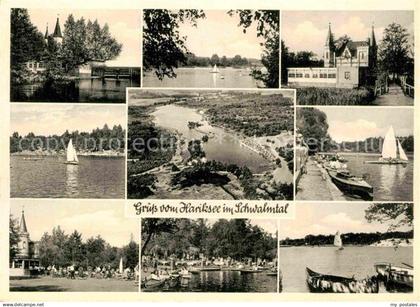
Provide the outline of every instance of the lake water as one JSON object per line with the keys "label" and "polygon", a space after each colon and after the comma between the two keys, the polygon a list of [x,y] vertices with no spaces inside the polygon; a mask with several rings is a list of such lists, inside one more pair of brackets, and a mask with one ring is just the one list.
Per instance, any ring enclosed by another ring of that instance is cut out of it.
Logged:
{"label": "lake water", "polygon": [[413,160],[410,156],[408,165],[367,164],[363,162],[367,161],[378,160],[379,155],[359,154],[341,154],[349,162],[346,162],[348,168],[354,175],[361,176],[365,174],[369,175],[367,181],[374,189],[374,200],[393,201],[413,201]]}
{"label": "lake water", "polygon": [[168,78],[166,77],[160,81],[153,71],[144,72],[143,83],[143,87],[179,87],[202,88],[255,88],[261,85],[249,75],[250,71],[243,69],[226,67],[228,68],[220,68],[220,73],[211,73],[212,67],[199,67],[195,68],[180,68],[176,70],[177,78]]}
{"label": "lake water", "polygon": [[[273,164],[254,151],[241,145],[239,138],[221,128],[212,126],[207,122],[202,120],[202,115],[198,113],[195,109],[183,107],[171,104],[163,106],[157,107],[156,111],[151,114],[154,118],[155,124],[161,127],[172,130],[176,130],[180,133],[188,140],[197,139],[201,139],[205,132],[212,134],[207,142],[202,144],[208,160],[215,160],[226,163],[232,163],[241,166],[248,166],[252,172],[259,173],[273,169]],[[204,124],[197,129],[189,129],[187,125],[189,121],[198,122]]]}
{"label": "lake water", "polygon": [[125,159],[120,157],[116,158],[91,157],[79,156],[79,165],[73,165],[64,164],[64,157],[50,156],[44,157],[40,160],[26,160],[21,156],[11,156],[10,166],[11,182],[11,197],[28,198],[100,198],[119,199],[125,197]]}
{"label": "lake water", "polygon": [[102,102],[125,103],[125,97],[126,87],[140,87],[140,80],[134,80],[122,79],[118,80],[114,79],[81,79],[66,83],[46,85],[42,83],[38,83],[26,85],[13,85],[11,92],[11,100],[19,102],[24,101],[32,101],[71,102]]}
{"label": "lake water", "polygon": [[210,271],[208,272],[201,272],[198,274],[192,274],[192,277],[189,282],[183,283],[181,280],[181,284],[174,288],[170,288],[164,289],[164,291],[179,292],[277,292],[277,276],[268,276],[264,273],[246,274],[242,274],[238,271]]}
{"label": "lake water", "polygon": [[282,275],[282,292],[309,292],[306,282],[306,267],[320,273],[351,277],[353,276],[357,279],[363,279],[369,276],[376,275],[374,264],[378,262],[389,262],[400,266],[402,262],[413,265],[413,251],[412,247],[400,247],[396,249],[392,247],[347,246],[339,252],[336,247],[330,247],[294,247],[280,248],[280,268]]}

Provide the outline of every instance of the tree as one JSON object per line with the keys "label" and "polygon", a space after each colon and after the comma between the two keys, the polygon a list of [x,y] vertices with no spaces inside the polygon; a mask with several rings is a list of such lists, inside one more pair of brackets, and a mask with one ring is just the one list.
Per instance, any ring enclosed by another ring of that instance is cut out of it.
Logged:
{"label": "tree", "polygon": [[264,44],[265,49],[261,59],[263,64],[267,71],[266,73],[261,71],[255,71],[253,75],[255,79],[263,81],[266,87],[274,88],[279,87],[279,56],[280,58],[279,49],[279,31],[280,27],[279,20],[280,20],[279,11],[273,10],[232,10],[227,13],[231,16],[237,15],[239,18],[239,24],[243,29],[244,33],[252,24],[256,23],[257,37],[263,37],[265,40]]}
{"label": "tree", "polygon": [[136,242],[132,241],[128,244],[128,245],[123,248],[123,255],[125,259],[125,266],[130,268],[133,269],[139,264],[139,246]]}
{"label": "tree", "polygon": [[9,217],[9,259],[10,259],[14,258],[19,251],[18,248],[18,244],[20,240],[19,238],[18,223],[16,219],[12,218],[11,214]]}
{"label": "tree", "polygon": [[174,11],[158,9],[156,10],[143,10],[144,19],[143,40],[143,65],[145,70],[154,70],[158,78],[162,80],[165,76],[172,78],[177,76],[173,68],[177,68],[181,63],[185,64],[187,60],[186,55],[188,51],[185,45],[186,37],[181,36],[178,29],[180,24],[187,22],[196,28],[198,19],[205,18],[205,13],[201,10],[182,10]]}
{"label": "tree", "polygon": [[144,219],[142,222],[142,235],[144,235],[143,244],[141,251],[141,255],[144,255],[147,247],[152,237],[161,233],[173,233],[177,228],[175,219],[159,219],[152,218],[148,219]]}
{"label": "tree", "polygon": [[80,264],[82,261],[84,257],[83,257],[85,253],[84,248],[84,246],[82,242],[82,237],[80,233],[79,233],[75,230],[68,238],[64,245],[64,253],[67,265],[68,264]]}
{"label": "tree", "polygon": [[107,24],[101,27],[96,19],[93,23],[89,19],[87,24],[83,17],[76,21],[71,13],[65,23],[63,35],[62,52],[63,65],[67,73],[70,72],[74,69],[89,62],[94,61],[104,62],[116,58],[120,53],[122,49],[122,45],[120,44],[112,37]]}
{"label": "tree", "polygon": [[44,54],[45,44],[43,36],[31,22],[29,16],[27,9],[13,8],[11,11],[11,28],[10,47],[11,81],[14,83],[20,83],[26,78],[29,72],[26,68],[25,63],[29,61],[40,61]]}
{"label": "tree", "polygon": [[380,68],[393,76],[393,80],[398,76],[408,72],[410,64],[412,61],[410,57],[411,50],[409,42],[408,43],[409,35],[407,29],[396,23],[392,23],[386,27],[383,34],[383,38],[380,44],[379,49],[379,60]]}
{"label": "tree", "polygon": [[309,148],[309,152],[313,154],[314,153],[320,151],[327,151],[331,141],[328,131],[329,127],[326,114],[318,109],[314,108],[300,108],[297,113],[296,125],[298,130],[303,136],[305,141]]}
{"label": "tree", "polygon": [[393,221],[392,222],[389,227],[388,231],[394,230],[402,226],[407,226],[412,227],[414,214],[413,209],[413,204],[409,203],[374,203],[368,207],[368,208],[365,212],[365,217],[369,223],[370,222],[377,221],[381,223]]}

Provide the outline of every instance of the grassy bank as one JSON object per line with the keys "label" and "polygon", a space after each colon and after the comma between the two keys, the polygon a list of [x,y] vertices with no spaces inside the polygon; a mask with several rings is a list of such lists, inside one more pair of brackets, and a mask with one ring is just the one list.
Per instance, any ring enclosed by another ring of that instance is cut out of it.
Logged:
{"label": "grassy bank", "polygon": [[300,105],[370,105],[375,98],[373,92],[366,88],[349,89],[337,88],[322,88],[310,87],[308,88],[298,88],[296,93],[297,97],[297,103]]}

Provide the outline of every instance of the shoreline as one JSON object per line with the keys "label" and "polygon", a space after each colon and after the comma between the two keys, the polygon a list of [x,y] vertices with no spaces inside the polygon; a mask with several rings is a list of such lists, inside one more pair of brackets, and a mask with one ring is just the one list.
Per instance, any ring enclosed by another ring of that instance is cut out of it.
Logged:
{"label": "shoreline", "polygon": [[[67,155],[65,153],[51,152],[18,152],[16,153],[10,153],[10,156],[25,157],[56,157],[63,156]],[[99,157],[125,157],[125,152],[119,153],[121,152],[116,152],[112,151],[114,152],[82,152],[77,154],[80,158],[80,156]]]}

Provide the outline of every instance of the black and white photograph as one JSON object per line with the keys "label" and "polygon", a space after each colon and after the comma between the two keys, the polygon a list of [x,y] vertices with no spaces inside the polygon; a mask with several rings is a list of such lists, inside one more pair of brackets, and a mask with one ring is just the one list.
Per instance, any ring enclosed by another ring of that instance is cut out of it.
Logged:
{"label": "black and white photograph", "polygon": [[281,81],[284,86],[297,89],[297,103],[301,105],[363,105],[386,106],[414,106],[414,11],[402,11],[382,10],[380,11],[285,11],[282,17]]}
{"label": "black and white photograph", "polygon": [[313,108],[306,107],[297,109],[296,129],[296,168],[295,172],[296,200],[353,201],[361,200],[370,201],[413,201],[414,146],[414,116],[412,108],[371,108],[368,113],[365,108],[349,108],[344,113],[342,107],[321,107]]}
{"label": "black and white photograph", "polygon": [[128,104],[128,126],[127,197],[131,199],[200,199],[223,200],[247,199],[252,200],[293,200],[294,120],[294,92],[289,90],[171,90],[148,89],[136,90],[130,89]]}
{"label": "black and white photograph", "polygon": [[345,203],[302,203],[297,205],[296,218],[291,220],[280,220],[279,225],[280,242],[279,257],[279,263],[282,293],[378,293],[413,292],[414,269],[413,264],[413,203],[374,203],[366,204],[360,203],[349,205]]}
{"label": "black and white photograph", "polygon": [[277,221],[260,219],[167,219],[148,218],[142,219],[141,258],[141,292],[148,292],[277,292],[277,273],[278,256]]}
{"label": "black and white photograph", "polygon": [[211,88],[279,88],[279,48],[280,10],[208,10],[186,9],[177,10],[156,9],[148,9],[143,11],[143,70],[142,87]]}
{"label": "black and white photograph", "polygon": [[12,200],[11,205],[9,227],[9,257],[10,291],[43,292],[138,292],[139,270],[139,219],[124,218],[124,204],[105,203],[101,201],[80,202],[75,200],[57,203],[51,200]]}
{"label": "black and white photograph", "polygon": [[30,104],[14,104],[11,108],[10,143],[10,197],[15,198],[88,198],[121,199],[125,198],[125,138],[127,118],[125,105],[98,105]]}
{"label": "black and white photograph", "polygon": [[12,102],[84,102],[107,103],[125,103],[126,87],[140,87],[140,75],[141,57],[140,52],[141,10],[119,10],[35,9],[13,8],[11,12],[11,46],[10,89]]}

